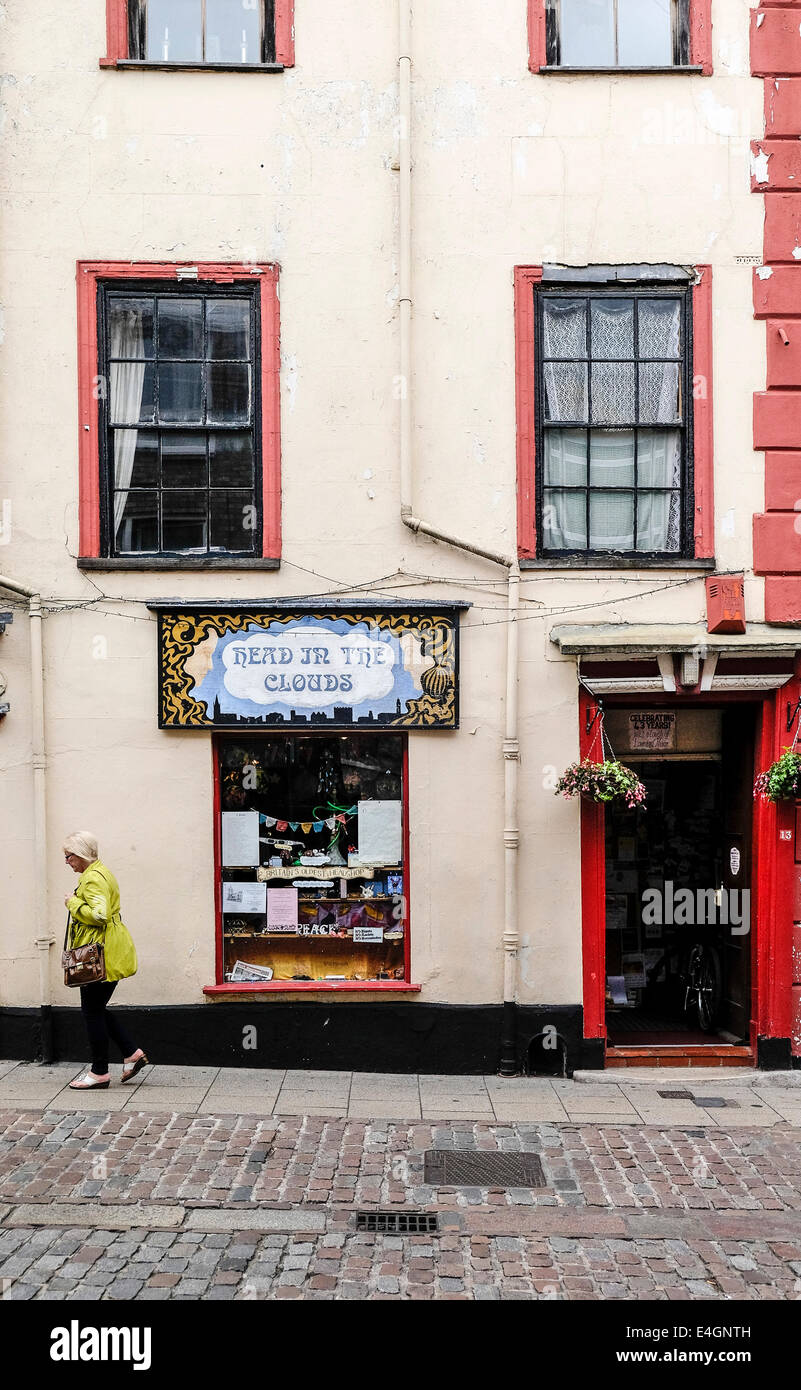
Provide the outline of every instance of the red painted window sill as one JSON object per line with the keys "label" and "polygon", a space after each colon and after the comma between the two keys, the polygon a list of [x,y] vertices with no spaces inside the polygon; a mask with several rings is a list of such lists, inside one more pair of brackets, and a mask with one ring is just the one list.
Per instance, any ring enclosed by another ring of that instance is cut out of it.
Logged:
{"label": "red painted window sill", "polygon": [[382,991],[399,993],[420,993],[421,985],[398,981],[351,981],[343,982],[309,981],[271,981],[261,983],[231,982],[203,987],[203,995],[212,996],[278,992],[306,992],[310,991],[345,992]]}

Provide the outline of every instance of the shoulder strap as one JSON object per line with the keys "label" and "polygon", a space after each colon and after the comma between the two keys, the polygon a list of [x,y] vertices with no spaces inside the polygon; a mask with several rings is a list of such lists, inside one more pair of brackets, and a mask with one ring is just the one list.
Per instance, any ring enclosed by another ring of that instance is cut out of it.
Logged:
{"label": "shoulder strap", "polygon": [[68,940],[70,932],[71,920],[71,915],[68,909],[65,931],[64,944],[63,950],[68,950]]}

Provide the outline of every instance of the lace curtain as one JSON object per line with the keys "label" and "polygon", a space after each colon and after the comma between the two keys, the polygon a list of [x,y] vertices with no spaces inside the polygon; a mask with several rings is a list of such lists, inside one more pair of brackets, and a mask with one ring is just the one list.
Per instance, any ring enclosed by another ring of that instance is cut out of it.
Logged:
{"label": "lace curtain", "polygon": [[[144,354],[141,310],[131,306],[119,306],[110,317],[110,357],[130,360],[112,361],[110,369],[110,409],[112,421],[127,425],[139,425],[146,367]],[[117,550],[130,550],[132,519],[124,520],[136,454],[139,428],[116,428],[114,432],[114,527]]]}
{"label": "lace curtain", "polygon": [[[681,543],[681,433],[674,426],[681,421],[680,383],[681,305],[677,298],[599,299],[546,299],[543,321],[543,357],[565,359],[543,362],[546,420],[582,423],[594,427],[589,434],[589,457],[586,429],[546,430],[546,495],[544,526],[547,550],[579,549],[678,553]],[[555,491],[567,487],[591,488],[588,516],[586,494]]]}
{"label": "lace curtain", "polygon": [[[589,480],[590,489],[589,536],[587,529],[587,437],[584,431],[550,430],[546,436],[544,533],[546,550],[635,550],[635,504],[637,508],[636,551],[678,553],[681,545],[681,437],[679,431],[639,430],[636,447],[638,492],[634,493],[635,465],[635,431],[597,431],[590,437]],[[565,492],[562,488],[581,488],[576,492]],[[627,488],[632,491],[612,491]]]}

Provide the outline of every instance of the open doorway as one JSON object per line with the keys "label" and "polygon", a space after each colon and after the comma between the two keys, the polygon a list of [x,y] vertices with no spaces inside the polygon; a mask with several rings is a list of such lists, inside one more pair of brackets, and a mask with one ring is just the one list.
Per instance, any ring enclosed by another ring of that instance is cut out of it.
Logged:
{"label": "open doorway", "polygon": [[606,814],[606,1016],[609,1047],[672,1047],[747,1043],[750,1025],[751,900],[751,839],[755,717],[753,706],[738,704],[722,708],[688,707],[607,710],[606,727],[617,756],[636,769],[648,792],[645,806],[635,811],[608,806]]}

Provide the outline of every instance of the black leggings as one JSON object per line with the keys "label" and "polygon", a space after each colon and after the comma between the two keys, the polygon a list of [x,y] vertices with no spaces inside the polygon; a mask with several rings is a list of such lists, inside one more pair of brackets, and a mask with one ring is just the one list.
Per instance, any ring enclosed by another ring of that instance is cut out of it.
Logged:
{"label": "black leggings", "polygon": [[123,1058],[132,1056],[136,1049],[136,1045],[118,1019],[118,1015],[106,1012],[106,1007],[116,987],[117,982],[100,981],[80,987],[81,1005],[92,1054],[92,1070],[95,1075],[103,1075],[108,1072],[109,1056],[109,1037],[113,1040],[121,1050]]}

